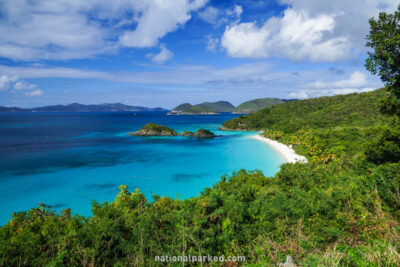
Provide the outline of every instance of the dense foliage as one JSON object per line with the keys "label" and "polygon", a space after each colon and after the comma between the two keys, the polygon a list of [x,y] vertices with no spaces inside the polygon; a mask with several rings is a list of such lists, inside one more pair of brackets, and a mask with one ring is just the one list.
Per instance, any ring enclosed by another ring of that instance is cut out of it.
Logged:
{"label": "dense foliage", "polygon": [[397,10],[392,14],[381,12],[378,20],[371,18],[369,22],[370,24],[370,32],[367,38],[367,47],[372,48],[372,52],[368,52],[369,57],[366,62],[366,67],[374,74],[378,74],[391,94],[383,107],[384,111],[400,116],[400,4]]}
{"label": "dense foliage", "polygon": [[259,110],[265,108],[282,103],[284,103],[284,101],[280,99],[276,98],[259,98],[261,99],[256,99],[248,101],[245,102],[241,104],[234,109],[234,112],[238,113],[242,113],[246,114],[254,112]]}
{"label": "dense foliage", "polygon": [[380,104],[389,94],[383,89],[375,91],[361,94],[340,95],[332,97],[323,97],[304,100],[298,100],[270,107],[248,115],[239,117],[224,123],[223,127],[227,129],[264,129],[279,130],[288,133],[293,133],[299,130],[304,129],[332,128],[337,127],[352,126],[357,127],[370,126],[379,123],[387,122],[389,117],[380,113],[379,108]]}
{"label": "dense foliage", "polygon": [[[390,155],[392,160],[385,160],[385,153],[370,154],[378,148],[393,152],[392,148],[387,148],[379,143],[381,134],[397,139],[396,119],[379,114],[378,100],[385,95],[383,89],[370,93],[306,100],[282,104],[271,108],[274,112],[261,111],[240,119],[241,123],[252,125],[255,115],[262,123],[271,122],[271,128],[257,124],[257,129],[264,129],[267,136],[292,145],[298,152],[307,156],[309,164],[285,164],[274,178],[268,178],[258,171],[248,172],[242,170],[229,177],[222,177],[220,182],[210,188],[206,188],[199,197],[183,200],[155,196],[151,202],[138,190],[131,192],[124,185],[113,203],[93,203],[93,217],[83,217],[72,215],[69,209],[56,213],[44,204],[30,211],[14,214],[9,223],[0,229],[0,243],[1,265],[6,266],[42,265],[53,266],[143,266],[166,265],[154,262],[155,255],[246,255],[246,265],[253,266],[275,265],[285,259],[286,255],[292,255],[297,265],[321,266],[398,266],[400,262],[400,162]],[[293,122],[290,127],[281,127],[278,118]],[[302,115],[288,119],[294,110],[302,110]],[[224,265],[221,263],[204,263],[204,265]],[[327,105],[335,110],[324,109]]]}

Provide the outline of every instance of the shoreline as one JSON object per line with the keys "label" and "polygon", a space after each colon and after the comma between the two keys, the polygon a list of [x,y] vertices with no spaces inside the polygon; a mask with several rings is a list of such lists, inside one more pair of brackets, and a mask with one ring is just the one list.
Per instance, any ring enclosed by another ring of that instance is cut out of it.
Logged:
{"label": "shoreline", "polygon": [[274,140],[264,137],[258,134],[259,135],[255,135],[251,136],[251,138],[264,142],[271,146],[274,150],[280,154],[286,163],[294,163],[298,162],[303,164],[308,162],[306,158],[304,156],[298,155],[296,153],[293,149],[286,145],[278,142]]}

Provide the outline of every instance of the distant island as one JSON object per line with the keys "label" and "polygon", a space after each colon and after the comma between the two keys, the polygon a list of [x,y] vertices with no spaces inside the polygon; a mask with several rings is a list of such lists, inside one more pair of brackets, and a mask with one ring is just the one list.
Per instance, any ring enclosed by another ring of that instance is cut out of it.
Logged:
{"label": "distant island", "polygon": [[111,103],[97,104],[87,105],[76,103],[65,105],[55,105],[33,108],[29,108],[7,107],[0,107],[0,112],[107,112],[130,111],[167,111],[167,110],[159,107],[153,108],[144,107],[138,106],[132,106],[119,103]]}
{"label": "distant island", "polygon": [[223,112],[233,112],[235,106],[230,103],[231,102],[225,101],[220,101],[216,102],[204,102],[200,104],[194,105],[189,104],[191,103],[185,103],[178,106],[172,109],[168,114],[169,115],[189,115],[200,114],[204,115],[211,114],[217,114]]}
{"label": "distant island", "polygon": [[200,129],[196,132],[187,131],[183,131],[180,135],[174,130],[166,126],[160,125],[153,123],[149,123],[145,125],[144,125],[139,131],[128,133],[128,135],[133,136],[146,136],[150,137],[155,136],[178,136],[178,135],[187,137],[206,138],[211,138],[216,137],[216,135],[210,131],[205,129]]}
{"label": "distant island", "polygon": [[259,98],[245,102],[236,107],[228,101],[204,102],[200,104],[192,105],[189,103],[185,103],[178,106],[172,109],[167,115],[213,115],[218,114],[223,112],[232,113],[247,114],[255,112],[261,109],[287,102],[293,101],[294,99],[263,98]]}
{"label": "distant island", "polygon": [[[171,115],[215,115],[221,113],[232,113],[247,114],[255,112],[261,109],[287,102],[294,101],[292,100],[281,99],[275,98],[261,98],[248,101],[245,102],[236,107],[228,101],[206,102],[194,105],[187,103],[182,104],[174,108],[166,114]],[[114,103],[92,104],[88,105],[76,103],[65,105],[54,105],[32,108],[8,107],[0,107],[0,112],[109,112],[132,111],[167,111],[169,110],[159,107],[153,108],[138,106],[132,106],[119,103]]]}

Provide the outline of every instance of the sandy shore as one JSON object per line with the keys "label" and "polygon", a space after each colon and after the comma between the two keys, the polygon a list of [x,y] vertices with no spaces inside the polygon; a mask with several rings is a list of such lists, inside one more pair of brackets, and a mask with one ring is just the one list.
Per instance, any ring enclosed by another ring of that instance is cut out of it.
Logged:
{"label": "sandy shore", "polygon": [[298,162],[303,163],[307,163],[307,159],[303,156],[297,155],[293,149],[283,144],[271,139],[264,137],[260,135],[255,135],[250,137],[264,142],[271,146],[276,151],[281,154],[286,163],[294,163]]}

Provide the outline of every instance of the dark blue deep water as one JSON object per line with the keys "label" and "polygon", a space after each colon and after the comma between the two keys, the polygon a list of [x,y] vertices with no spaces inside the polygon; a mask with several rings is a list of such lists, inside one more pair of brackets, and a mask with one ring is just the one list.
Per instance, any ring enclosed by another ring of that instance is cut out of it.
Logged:
{"label": "dark blue deep water", "polygon": [[[0,224],[6,223],[13,212],[28,210],[41,202],[50,205],[58,211],[68,207],[75,213],[83,215],[91,215],[91,200],[101,201],[112,201],[117,193],[119,185],[126,184],[132,190],[138,187],[150,200],[153,194],[182,198],[196,196],[206,187],[210,187],[220,180],[221,175],[228,174],[243,168],[249,170],[260,169],[268,176],[275,175],[283,161],[279,155],[267,145],[250,137],[255,132],[222,132],[217,130],[223,122],[237,116],[233,114],[198,116],[168,116],[163,112],[112,112],[108,113],[0,113]],[[180,137],[137,137],[127,136],[128,132],[137,130],[149,122],[165,125],[180,132],[186,130],[208,129],[222,136],[212,139],[200,139]]]}

